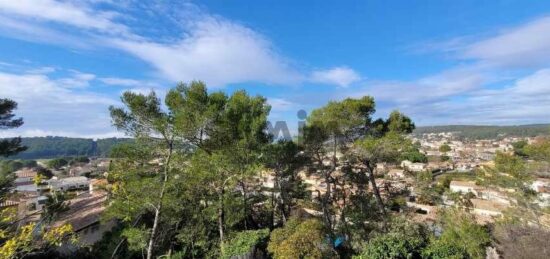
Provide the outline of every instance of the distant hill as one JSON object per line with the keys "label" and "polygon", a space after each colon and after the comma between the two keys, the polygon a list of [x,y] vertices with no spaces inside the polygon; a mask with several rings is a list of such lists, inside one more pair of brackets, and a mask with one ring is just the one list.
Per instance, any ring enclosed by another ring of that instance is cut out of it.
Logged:
{"label": "distant hill", "polygon": [[542,135],[550,135],[550,124],[533,124],[532,125],[500,126],[467,125],[457,125],[435,126],[427,126],[419,127],[412,133],[419,135],[425,133],[457,132],[458,135],[465,138],[474,139],[489,139],[496,138],[500,136],[532,137]]}
{"label": "distant hill", "polygon": [[9,159],[41,159],[74,156],[90,156],[107,157],[114,145],[121,143],[132,141],[132,139],[126,138],[111,138],[99,139],[95,142],[93,139],[60,137],[31,137],[27,138],[22,138],[22,144],[28,147],[27,150],[15,156],[10,156]]}

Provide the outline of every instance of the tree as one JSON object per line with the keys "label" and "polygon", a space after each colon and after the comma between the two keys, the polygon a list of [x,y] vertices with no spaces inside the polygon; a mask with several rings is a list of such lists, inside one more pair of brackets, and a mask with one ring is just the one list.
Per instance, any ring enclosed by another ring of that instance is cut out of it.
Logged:
{"label": "tree", "polygon": [[[0,257],[5,258],[22,258],[31,252],[45,250],[51,246],[60,246],[65,239],[74,237],[71,225],[66,224],[61,226],[45,229],[32,223],[16,228],[14,211],[9,208],[4,208],[0,210]],[[17,108],[17,103],[8,99],[0,99],[0,129],[7,129],[19,127],[23,124],[22,118],[14,119],[15,115],[11,112]],[[0,140],[0,155],[5,157],[14,155],[27,149],[21,145],[21,138],[15,138],[13,139]],[[0,184],[0,199],[5,199],[4,195],[11,183],[12,177],[2,177]],[[10,166],[18,168],[25,166],[22,162],[12,162]],[[35,240],[36,233],[40,233],[39,242]]]}
{"label": "tree", "polygon": [[153,255],[154,243],[164,203],[164,198],[167,184],[171,170],[175,139],[174,128],[174,120],[172,111],[166,112],[162,111],[160,101],[152,91],[149,95],[138,94],[130,92],[125,92],[121,99],[126,108],[116,108],[112,106],[109,108],[114,126],[118,129],[133,137],[145,145],[152,145],[147,148],[152,148],[161,162],[161,168],[159,174],[161,182],[161,186],[154,200],[148,205],[154,212],[154,218],[147,247],[147,258],[151,259]]}
{"label": "tree", "polygon": [[[244,91],[237,91],[228,97],[222,92],[208,93],[205,85],[201,82],[192,82],[188,85],[182,84],[169,92],[167,96],[167,103],[174,111],[175,124],[177,133],[197,148],[191,163],[192,169],[199,176],[204,176],[205,183],[209,184],[216,193],[218,210],[217,218],[220,241],[220,249],[223,255],[223,245],[226,233],[225,224],[227,210],[225,205],[226,199],[234,194],[227,191],[238,189],[241,193],[240,197],[244,228],[248,229],[252,222],[250,187],[251,179],[260,171],[262,151],[271,140],[271,136],[267,134],[267,119],[270,109],[265,98],[260,96],[251,97]],[[199,163],[195,161],[204,161]]]}
{"label": "tree", "polygon": [[[17,107],[17,103],[9,99],[0,99],[0,130],[2,130],[20,127],[23,123],[23,119],[21,118],[14,119],[15,115],[13,112]],[[27,149],[21,145],[21,138],[17,138],[0,140],[0,155],[5,157],[9,156],[14,155]]]}
{"label": "tree", "polygon": [[523,150],[528,157],[534,160],[538,161],[542,161],[549,162],[550,164],[550,138],[542,138],[533,143],[534,144],[524,146]]}
{"label": "tree", "polygon": [[230,258],[248,255],[254,256],[256,249],[261,247],[265,248],[265,244],[269,235],[269,229],[261,229],[259,230],[249,230],[236,233],[234,237],[229,240],[227,245],[226,252],[224,258]]}
{"label": "tree", "polygon": [[47,166],[50,168],[58,170],[64,166],[68,165],[68,161],[66,159],[62,158],[54,158],[56,159],[52,159],[47,162]]}
{"label": "tree", "polygon": [[[354,160],[358,161],[362,166],[361,170],[366,176],[372,187],[374,195],[378,204],[381,214],[386,215],[386,210],[381,195],[375,180],[376,168],[377,163],[385,162],[388,163],[394,163],[399,162],[399,158],[403,155],[403,151],[412,149],[413,145],[411,141],[403,137],[403,133],[411,133],[414,128],[414,124],[410,123],[410,119],[403,119],[406,115],[396,115],[394,111],[394,115],[384,122],[385,125],[393,125],[390,130],[389,126],[383,131],[377,130],[366,135],[362,138],[357,140],[353,145],[353,154]],[[398,121],[394,118],[400,118]],[[376,128],[371,126],[371,129]],[[383,121],[381,118],[379,121]]]}
{"label": "tree", "polygon": [[443,144],[439,147],[439,151],[443,153],[446,153],[452,150],[450,146],[447,144]]}
{"label": "tree", "polygon": [[419,258],[424,248],[428,243],[428,238],[430,235],[427,229],[422,225],[408,222],[402,219],[398,219],[398,221],[391,224],[391,227],[387,233],[379,234],[372,238],[363,249],[363,252],[358,256],[354,257],[354,259],[394,259]]}
{"label": "tree", "polygon": [[[113,155],[119,157],[113,165],[108,178],[113,183],[112,202],[107,212],[114,217],[124,219],[125,228],[149,227],[147,252],[149,258],[154,253],[163,251],[170,254],[175,246],[195,249],[191,256],[224,256],[224,243],[234,230],[251,229],[258,226],[253,219],[255,195],[255,175],[260,172],[262,152],[266,144],[271,140],[266,130],[269,110],[266,99],[260,96],[251,97],[244,91],[238,91],[229,96],[221,92],[208,93],[204,84],[196,81],[189,84],[180,84],[168,92],[165,99],[167,111],[162,110],[158,98],[152,93],[147,96],[130,93],[125,93],[122,98],[127,108],[111,108],[114,125],[134,137],[135,141],[112,151]],[[219,243],[219,250],[210,245],[215,242]],[[212,227],[217,227],[217,236],[212,231]],[[135,242],[133,248],[142,247]],[[133,238],[138,243],[143,238]],[[131,240],[123,239],[123,243]]]}
{"label": "tree", "polygon": [[[323,177],[326,185],[326,190],[324,195],[320,199],[325,223],[330,234],[331,240],[335,237],[333,231],[334,226],[332,217],[333,213],[334,192],[337,190],[333,184],[335,180],[332,175],[341,163],[337,157],[338,152],[345,153],[349,148],[349,143],[361,136],[365,134],[366,128],[371,122],[371,116],[374,112],[374,99],[369,96],[365,96],[358,99],[348,98],[340,102],[332,101],[323,107],[312,111],[310,115],[307,119],[307,124],[303,129],[303,133],[302,142],[308,155],[313,161],[312,169]],[[342,215],[343,220],[346,215]]]}
{"label": "tree", "polygon": [[521,140],[513,143],[512,144],[514,150],[514,154],[519,156],[522,157],[527,157],[527,153],[526,155],[524,148],[528,145],[528,142],[525,140]]}
{"label": "tree", "polygon": [[324,227],[322,222],[316,219],[301,220],[297,218],[290,218],[283,228],[275,229],[271,234],[268,246],[268,251],[272,254],[274,259],[293,258],[336,258],[336,255],[332,251],[331,247],[326,241]]}
{"label": "tree", "polygon": [[[274,226],[274,220],[276,207],[279,211],[284,224],[289,216],[291,208],[294,205],[295,199],[304,198],[303,184],[301,182],[297,174],[298,169],[307,162],[307,158],[302,154],[301,149],[297,144],[292,141],[286,140],[280,140],[276,143],[274,143],[267,146],[264,158],[265,163],[267,168],[272,169],[274,173],[274,187],[271,191],[272,215],[272,226]],[[278,193],[277,198],[274,196]]]}
{"label": "tree", "polygon": [[423,171],[416,174],[415,191],[417,195],[417,201],[422,204],[434,205],[439,199],[439,194],[436,189],[433,185],[433,175],[431,171]]}
{"label": "tree", "polygon": [[450,209],[440,212],[438,221],[443,230],[441,236],[432,240],[430,244],[426,249],[425,256],[429,258],[485,258],[486,246],[490,243],[491,239],[489,234],[486,228],[477,224],[473,216],[458,209]]}

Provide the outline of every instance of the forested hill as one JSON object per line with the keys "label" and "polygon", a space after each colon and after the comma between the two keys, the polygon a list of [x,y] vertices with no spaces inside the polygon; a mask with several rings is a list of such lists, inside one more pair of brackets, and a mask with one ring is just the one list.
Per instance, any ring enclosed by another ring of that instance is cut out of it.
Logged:
{"label": "forested hill", "polygon": [[531,125],[503,126],[464,125],[429,126],[419,127],[414,131],[414,134],[432,133],[451,132],[456,132],[460,136],[471,139],[487,139],[496,138],[500,136],[507,136],[530,137],[541,135],[550,135],[550,124],[533,124]]}
{"label": "forested hill", "polygon": [[16,156],[10,157],[10,159],[38,159],[73,156],[95,156],[104,157],[108,156],[113,146],[120,143],[131,141],[131,139],[123,138],[110,138],[94,140],[92,139],[60,137],[32,137],[28,138],[22,138],[22,144],[29,148]]}

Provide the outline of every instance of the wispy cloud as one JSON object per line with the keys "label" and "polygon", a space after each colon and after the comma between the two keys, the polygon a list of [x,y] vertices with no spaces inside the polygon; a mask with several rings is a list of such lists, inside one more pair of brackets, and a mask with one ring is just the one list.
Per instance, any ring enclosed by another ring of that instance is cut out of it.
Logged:
{"label": "wispy cloud", "polygon": [[[210,14],[190,3],[181,4],[171,10],[165,19],[172,22],[178,31],[173,38],[168,39],[149,38],[141,35],[122,21],[132,20],[128,13],[124,15],[117,11],[98,9],[92,1],[79,2],[48,0],[0,1],[0,19],[6,21],[0,27],[0,31],[9,36],[29,40],[54,43],[78,47],[78,41],[69,40],[76,35],[89,39],[93,44],[80,43],[84,47],[99,46],[120,49],[145,61],[157,70],[161,76],[172,81],[188,81],[198,79],[206,81],[211,87],[223,87],[230,84],[249,82],[256,82],[274,85],[294,85],[306,82],[312,82],[342,86],[347,86],[360,78],[357,72],[347,67],[340,67],[310,72],[293,66],[294,61],[280,53],[267,37],[248,27],[234,21]],[[66,26],[58,30],[43,26],[46,22]],[[67,26],[83,31],[66,30]],[[174,9],[178,9],[180,13],[173,15]],[[160,8],[150,7],[149,12]]]}
{"label": "wispy cloud", "polygon": [[224,19],[207,17],[202,20],[196,22],[188,27],[188,35],[177,42],[165,44],[148,41],[139,41],[119,39],[111,41],[114,45],[150,63],[167,78],[176,81],[180,80],[185,81],[203,79],[212,87],[221,87],[228,84],[244,82],[260,82],[270,84],[292,84],[300,81],[300,74],[291,68],[284,58],[275,51],[270,42],[261,35],[248,28]]}
{"label": "wispy cloud", "polygon": [[0,132],[0,137],[12,136],[16,134],[43,132],[59,132],[68,133],[72,136],[89,136],[99,134],[112,134],[114,131],[110,125],[110,120],[107,109],[109,105],[118,103],[118,101],[109,97],[83,89],[83,83],[90,79],[90,74],[75,73],[71,77],[53,78],[45,74],[33,74],[29,73],[17,74],[0,72],[0,90],[3,98],[10,98],[19,103],[15,114],[24,118],[25,124],[20,128],[13,130]]}
{"label": "wispy cloud", "polygon": [[505,30],[494,36],[467,45],[462,53],[463,57],[501,66],[545,66],[550,64],[550,16],[546,16],[532,21],[526,24],[513,28]]}
{"label": "wispy cloud", "polygon": [[314,71],[311,76],[311,81],[320,83],[336,85],[342,87],[346,87],[353,83],[358,81],[362,78],[357,72],[350,68],[342,66],[344,67],[336,67],[331,69]]}
{"label": "wispy cloud", "polygon": [[106,12],[93,9],[85,4],[85,2],[72,2],[49,0],[19,0],[15,1],[0,1],[0,12],[2,12],[18,16],[21,18],[28,19],[30,18],[43,20],[49,22],[54,22],[71,25],[79,28],[96,30],[102,32],[112,34],[128,34],[128,28],[122,24],[112,21],[118,14],[114,12]]}

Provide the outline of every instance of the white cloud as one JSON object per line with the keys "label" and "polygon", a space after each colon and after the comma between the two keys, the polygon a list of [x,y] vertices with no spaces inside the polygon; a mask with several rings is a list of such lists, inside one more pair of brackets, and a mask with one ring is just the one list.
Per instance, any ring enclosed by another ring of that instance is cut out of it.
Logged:
{"label": "white cloud", "polygon": [[336,67],[331,69],[314,71],[311,76],[311,81],[321,83],[336,85],[342,87],[346,87],[355,82],[359,81],[361,78],[359,74],[352,69],[345,67]]}
{"label": "white cloud", "polygon": [[49,66],[45,66],[45,67],[34,68],[27,71],[27,73],[36,74],[47,74],[55,72],[57,69],[54,67]]}
{"label": "white cloud", "polygon": [[126,86],[128,87],[141,85],[142,83],[141,81],[133,79],[126,78],[110,77],[107,77],[103,78],[99,78],[100,81],[104,83],[109,85],[122,86]]}
{"label": "white cloud", "polygon": [[150,63],[169,79],[175,81],[204,80],[209,86],[220,87],[229,84],[245,82],[259,82],[271,84],[290,84],[298,82],[301,76],[290,67],[283,57],[276,53],[270,42],[261,35],[250,29],[227,20],[211,17],[207,17],[188,26],[188,34],[182,39],[174,43],[159,43],[147,41],[124,40],[120,39],[110,41],[116,46]]}
{"label": "white cloud", "polygon": [[436,74],[425,77],[412,81],[370,81],[364,90],[360,91],[354,90],[355,93],[348,92],[345,94],[358,95],[372,95],[379,101],[389,102],[401,105],[410,105],[429,102],[439,99],[449,98],[470,92],[476,89],[482,88],[484,84],[491,82],[493,79],[480,70],[475,67],[465,67],[452,69]]}
{"label": "white cloud", "polygon": [[61,79],[55,79],[43,74],[17,74],[0,72],[0,90],[3,98],[10,98],[18,103],[18,108],[15,112],[17,116],[23,116],[25,124],[21,128],[4,131],[0,131],[0,137],[37,131],[50,132],[71,133],[73,137],[77,135],[86,136],[105,134],[109,134],[114,131],[110,124],[110,120],[108,112],[108,106],[119,102],[101,94],[93,93],[81,88],[66,85],[70,80],[89,79],[90,75],[82,75]]}
{"label": "white cloud", "polygon": [[[346,86],[360,79],[359,75],[350,68],[342,67],[311,72],[301,71],[292,65],[292,61],[280,54],[265,36],[241,24],[203,12],[200,8],[188,3],[179,5],[170,10],[162,9],[167,20],[173,23],[173,28],[180,31],[173,34],[169,40],[159,37],[148,39],[131,31],[144,31],[143,28],[134,28],[117,21],[116,18],[123,17],[125,21],[136,19],[128,14],[123,15],[112,11],[100,11],[94,1],[81,2],[46,0],[34,1],[0,1],[0,32],[11,37],[32,41],[45,42],[84,48],[99,47],[108,47],[120,49],[137,57],[152,65],[164,78],[173,81],[203,80],[211,87],[221,87],[231,84],[247,82],[256,82],[275,85],[291,85],[310,81],[341,86]],[[57,30],[53,29],[48,23],[55,23],[81,29],[81,31],[66,30],[67,26]],[[148,16],[155,12],[154,4],[148,11]],[[183,14],[173,16],[174,8]],[[140,26],[157,26],[145,23]],[[125,85],[129,87],[129,80]],[[171,6],[170,2],[164,5]]]}
{"label": "white cloud", "polygon": [[[453,94],[443,97],[429,100],[418,104],[412,99],[393,102],[389,99],[383,101],[390,101],[393,107],[397,107],[409,115],[420,125],[455,124],[478,124],[482,125],[499,124],[515,124],[546,123],[550,122],[548,114],[550,110],[550,68],[546,68],[516,80],[506,86],[499,88],[488,89],[480,87],[464,91],[459,95]],[[384,113],[390,112],[387,106],[380,110]],[[394,95],[398,95],[400,89],[395,89]],[[411,92],[400,90],[406,95]]]}
{"label": "white cloud", "polygon": [[117,137],[121,138],[124,137],[128,137],[123,133],[115,131],[99,134],[83,134],[78,132],[62,131],[48,131],[40,129],[28,129],[21,131],[6,131],[0,132],[0,138],[27,137],[39,137],[56,136],[71,137],[80,138],[101,139],[106,138]]}
{"label": "white cloud", "polygon": [[546,16],[538,19],[518,27],[506,30],[493,37],[475,42],[466,46],[462,53],[463,57],[482,61],[493,65],[510,66],[544,66],[550,64],[550,16]]}
{"label": "white cloud", "polygon": [[116,13],[110,12],[101,12],[90,8],[82,3],[76,4],[78,2],[70,2],[50,0],[24,0],[8,1],[0,1],[0,12],[27,18],[37,19],[66,24],[85,29],[92,29],[112,34],[128,33],[126,26],[116,23],[112,20]]}
{"label": "white cloud", "polygon": [[288,111],[296,108],[296,104],[285,99],[279,98],[268,98],[268,103],[271,107],[272,108],[272,112],[275,112]]}
{"label": "white cloud", "polygon": [[72,76],[59,79],[56,80],[59,85],[59,86],[67,88],[85,88],[89,86],[91,81],[93,80],[97,77],[93,74],[88,73],[84,73],[77,71],[72,71]]}

